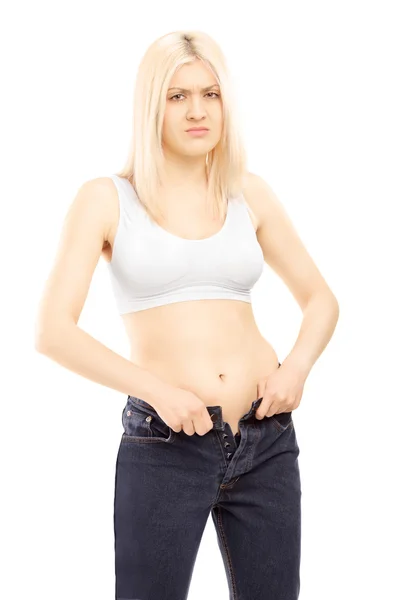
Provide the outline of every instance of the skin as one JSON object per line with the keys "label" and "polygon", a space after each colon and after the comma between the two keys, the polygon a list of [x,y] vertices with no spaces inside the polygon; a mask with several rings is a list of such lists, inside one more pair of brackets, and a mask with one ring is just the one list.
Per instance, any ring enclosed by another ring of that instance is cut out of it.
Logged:
{"label": "skin", "polygon": [[[238,420],[248,411],[255,398],[264,397],[257,414],[261,417],[296,409],[300,402],[306,377],[332,335],[338,316],[338,303],[298,236],[281,204],[267,182],[254,173],[248,173],[243,194],[251,210],[251,219],[266,262],[286,284],[303,312],[303,322],[296,342],[280,368],[277,354],[267,339],[262,336],[255,322],[251,304],[232,300],[204,300],[176,303],[122,316],[130,344],[130,360],[169,384],[192,391],[207,405],[222,405],[223,417],[235,434],[238,430]],[[221,229],[223,223],[214,221],[205,213],[205,157],[218,142],[222,128],[222,98],[200,90],[218,81],[200,60],[191,64],[183,65],[174,75],[169,85],[188,89],[192,92],[168,91],[163,129],[163,146],[166,162],[166,173],[159,200],[166,218],[160,226],[180,237],[198,240],[212,236]],[[85,182],[72,204],[66,219],[55,264],[48,281],[41,308],[47,332],[54,331],[54,323],[63,334],[64,353],[68,338],[75,349],[78,345],[77,338],[66,334],[78,321],[98,259],[110,260],[119,216],[117,192],[111,180],[106,177]],[[81,334],[79,345],[85,344],[85,354],[98,354],[96,364],[115,362],[115,369],[120,369],[122,378],[122,360]],[[211,130],[205,137],[189,137],[185,129],[204,124]],[[108,372],[102,376],[101,383],[127,392],[111,380]],[[100,374],[95,379],[91,365],[89,378],[100,380]]]}
{"label": "skin", "polygon": [[[193,202],[193,191],[196,199],[197,194],[205,192],[207,183],[205,169],[206,154],[214,148],[220,139],[223,125],[222,116],[222,101],[220,89],[217,81],[212,73],[199,59],[193,63],[184,65],[178,69],[170,82],[166,100],[166,106],[162,132],[166,171],[166,177],[163,182],[166,196],[173,190],[173,197],[178,192],[178,199],[174,202],[182,205],[182,198],[185,204]],[[186,133],[187,128],[194,126],[207,126],[210,131],[206,136],[198,138],[192,137]],[[202,91],[201,88],[215,86],[209,91]],[[182,88],[190,90],[190,93],[171,88]],[[189,200],[186,194],[190,192]]]}

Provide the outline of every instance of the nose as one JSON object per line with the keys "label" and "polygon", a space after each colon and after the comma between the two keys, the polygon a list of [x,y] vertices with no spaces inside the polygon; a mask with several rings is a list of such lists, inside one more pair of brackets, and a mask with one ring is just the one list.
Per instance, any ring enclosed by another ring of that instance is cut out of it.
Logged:
{"label": "nose", "polygon": [[187,113],[187,118],[190,119],[200,119],[206,115],[206,112],[203,106],[201,101],[196,99],[194,99],[189,103],[189,107]]}

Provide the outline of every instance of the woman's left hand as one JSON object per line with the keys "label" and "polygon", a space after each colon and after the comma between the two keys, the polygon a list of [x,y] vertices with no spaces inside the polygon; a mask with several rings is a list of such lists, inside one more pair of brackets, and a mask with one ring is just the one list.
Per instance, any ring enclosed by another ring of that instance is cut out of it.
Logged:
{"label": "woman's left hand", "polygon": [[258,382],[257,387],[257,398],[263,398],[256,412],[256,417],[260,419],[284,412],[291,412],[299,406],[302,396],[305,382],[305,378],[297,372],[289,367],[285,369],[284,363],[269,375]]}

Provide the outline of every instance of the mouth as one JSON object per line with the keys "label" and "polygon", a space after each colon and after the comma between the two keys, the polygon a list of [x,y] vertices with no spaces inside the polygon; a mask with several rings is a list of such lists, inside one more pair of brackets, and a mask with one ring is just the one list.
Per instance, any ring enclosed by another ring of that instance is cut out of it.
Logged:
{"label": "mouth", "polygon": [[209,131],[208,128],[202,127],[198,127],[200,128],[191,128],[187,130],[186,131],[186,132],[201,131]]}
{"label": "mouth", "polygon": [[203,129],[192,129],[187,131],[188,135],[192,137],[202,137],[206,136],[209,132],[209,130],[205,128],[201,128]]}

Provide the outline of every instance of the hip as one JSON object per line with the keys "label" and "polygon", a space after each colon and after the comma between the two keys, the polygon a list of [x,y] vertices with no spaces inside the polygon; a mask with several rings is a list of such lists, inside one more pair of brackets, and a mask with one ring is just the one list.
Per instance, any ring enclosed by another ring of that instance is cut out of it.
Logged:
{"label": "hip", "polygon": [[224,420],[230,424],[232,429],[236,430],[237,420],[250,409],[252,402],[257,399],[257,383],[279,367],[279,359],[274,349],[264,338],[258,336],[250,341],[231,349],[226,348],[224,352],[216,351],[211,346],[208,350],[194,344],[192,348],[186,346],[183,352],[175,347],[168,352],[162,352],[158,347],[156,355],[146,359],[132,360],[139,366],[149,371],[170,385],[190,391],[197,395],[207,406],[221,405]]}

